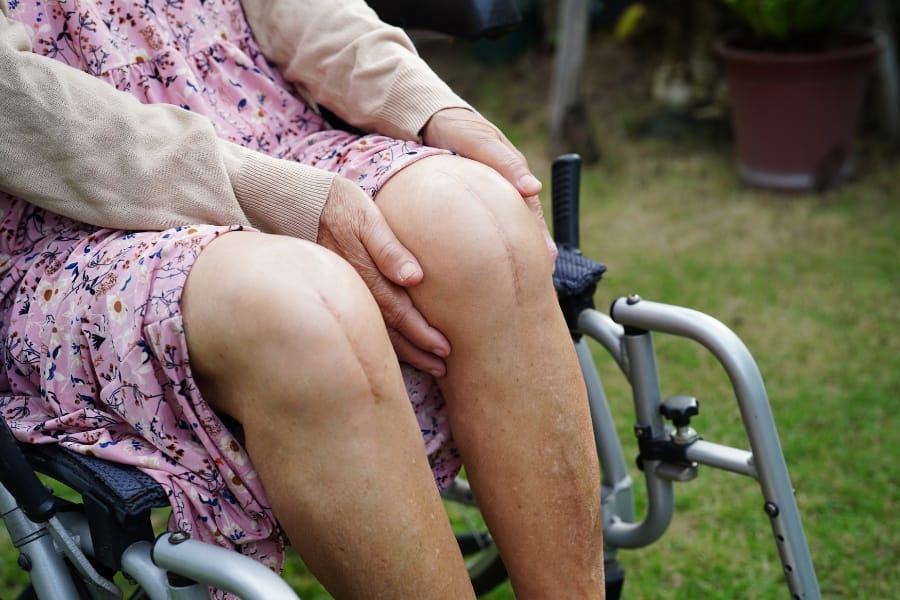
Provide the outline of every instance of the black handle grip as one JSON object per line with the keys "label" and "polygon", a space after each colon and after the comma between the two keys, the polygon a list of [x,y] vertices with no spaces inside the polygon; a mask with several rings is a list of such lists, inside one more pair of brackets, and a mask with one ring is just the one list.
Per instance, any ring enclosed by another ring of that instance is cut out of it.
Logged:
{"label": "black handle grip", "polygon": [[551,174],[551,194],[553,227],[554,239],[558,245],[578,249],[580,241],[579,236],[579,204],[581,157],[577,154],[565,154],[556,158],[552,165]]}
{"label": "black handle grip", "polygon": [[29,519],[35,522],[43,522],[49,519],[55,512],[56,503],[52,494],[40,481],[25,457],[12,434],[5,420],[0,416],[0,480],[16,500]]}

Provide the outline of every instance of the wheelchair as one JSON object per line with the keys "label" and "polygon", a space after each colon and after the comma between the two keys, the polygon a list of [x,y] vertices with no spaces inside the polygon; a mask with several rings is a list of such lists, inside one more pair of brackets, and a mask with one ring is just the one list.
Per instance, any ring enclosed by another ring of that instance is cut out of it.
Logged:
{"label": "wheelchair", "polygon": [[[674,514],[674,483],[696,479],[701,465],[748,477],[758,483],[791,599],[817,599],[821,595],[762,378],[749,350],[731,330],[714,318],[691,309],[653,302],[632,294],[613,301],[608,315],[595,309],[594,296],[606,268],[580,254],[578,218],[580,163],[578,155],[563,155],[553,163],[551,181],[553,233],[560,251],[553,278],[586,384],[602,476],[601,490],[607,599],[620,598],[626,576],[616,557],[619,550],[647,547],[665,534]],[[283,579],[260,564],[237,553],[197,541],[177,530],[155,534],[150,513],[169,506],[165,490],[140,470],[81,455],[53,445],[26,445],[16,442],[4,420],[0,421],[0,514],[13,545],[19,550],[18,565],[32,581],[18,598],[22,600],[123,598],[122,575],[133,600],[188,600],[208,598],[210,586],[249,600],[291,599],[297,597]],[[701,345],[719,361],[730,381],[750,447],[749,451],[704,440],[694,427],[700,404],[694,396],[661,397],[653,334],[676,335]],[[520,19],[513,2],[466,0],[443,3],[448,13],[432,11],[415,2],[370,2],[384,19],[410,29],[425,29],[471,39],[504,33]],[[449,512],[462,511],[472,530],[456,533],[476,594],[486,593],[506,580],[506,571],[489,533],[477,516],[477,507],[465,478],[460,476],[442,493]],[[600,345],[622,372],[632,391],[638,463],[645,480],[646,498],[644,515],[637,517],[634,484],[589,344],[589,340]],[[38,472],[72,490],[79,500],[63,499],[45,486]]]}

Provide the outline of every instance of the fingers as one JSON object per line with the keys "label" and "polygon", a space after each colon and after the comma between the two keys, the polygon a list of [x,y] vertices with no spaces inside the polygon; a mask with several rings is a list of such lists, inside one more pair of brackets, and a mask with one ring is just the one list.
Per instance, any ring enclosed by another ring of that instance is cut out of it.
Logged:
{"label": "fingers", "polygon": [[395,236],[378,208],[357,186],[342,178],[336,178],[320,221],[319,244],[334,251],[350,263],[366,284],[380,308],[396,349],[402,348],[402,359],[441,377],[445,371],[442,359],[450,354],[450,344],[443,334],[431,326],[414,305],[404,287],[415,285],[422,280],[423,270],[413,255]]}
{"label": "fingers", "polygon": [[540,193],[542,186],[540,182],[531,172],[524,156],[506,137],[500,130],[480,115],[470,110],[461,108],[448,108],[435,113],[423,131],[423,140],[426,144],[452,150],[463,156],[487,165],[495,169],[516,188],[523,197],[535,196]]}
{"label": "fingers", "polygon": [[[405,286],[415,285],[421,281],[423,272],[414,255],[397,239],[378,208],[356,185],[339,176],[334,182],[321,216],[318,242],[334,250],[347,259],[353,261],[348,254],[361,250],[373,261],[379,272],[398,285]],[[357,256],[357,260],[362,260],[361,256]]]}
{"label": "fingers", "polygon": [[413,303],[405,289],[392,283],[385,278],[380,276],[376,270],[363,268],[358,270],[380,308],[386,325],[399,358],[421,369],[442,377],[446,369],[442,359],[450,354],[450,343],[441,332],[431,326]]}
{"label": "fingers", "polygon": [[431,353],[426,352],[412,344],[396,330],[389,329],[388,333],[395,351],[399,360],[425,372],[427,372],[437,377],[443,377],[446,373],[446,365],[442,359]]}
{"label": "fingers", "polygon": [[365,221],[360,231],[360,240],[378,272],[361,273],[381,309],[388,327],[396,331],[418,348],[440,357],[446,357],[450,350],[449,342],[439,331],[430,326],[414,305],[403,287],[415,285],[423,279],[423,271],[413,255],[396,237],[376,205],[370,201],[365,216]]}
{"label": "fingers", "polygon": [[478,114],[470,110],[462,108],[450,108],[436,112],[423,129],[423,141],[427,144],[455,151],[459,155],[484,164],[494,169],[513,185],[522,196],[538,222],[545,240],[551,258],[555,260],[558,252],[544,219],[541,205],[538,196],[543,186],[531,172],[525,157],[498,128]]}
{"label": "fingers", "polygon": [[540,200],[537,196],[531,196],[524,199],[526,204],[531,211],[542,233],[550,255],[554,261],[558,254],[556,244],[550,233],[543,214],[543,209]]}
{"label": "fingers", "polygon": [[496,170],[516,188],[523,197],[536,196],[541,191],[542,185],[531,172],[523,154],[511,144],[504,134],[491,124],[479,117],[482,122],[472,122],[472,127],[477,128],[476,134],[470,137],[473,142],[461,144],[461,148],[457,153],[492,167]]}
{"label": "fingers", "polygon": [[359,233],[359,238],[380,273],[387,277],[393,282],[401,286],[414,286],[422,280],[423,274],[421,267],[413,254],[398,240],[375,204],[367,199],[368,206],[364,213]]}
{"label": "fingers", "polygon": [[523,197],[537,196],[542,188],[542,184],[531,172],[524,156],[506,137],[502,132],[494,128],[498,137],[497,141],[493,143],[487,143],[482,146],[484,153],[490,156],[485,160],[493,160],[499,165],[503,165],[497,169],[506,179],[512,183]]}

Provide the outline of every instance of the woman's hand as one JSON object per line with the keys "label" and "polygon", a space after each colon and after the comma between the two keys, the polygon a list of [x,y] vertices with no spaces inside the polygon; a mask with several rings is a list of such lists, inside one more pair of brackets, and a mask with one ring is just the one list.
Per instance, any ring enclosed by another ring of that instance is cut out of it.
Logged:
{"label": "woman's hand", "polygon": [[423,316],[415,307],[405,288],[418,284],[423,279],[423,271],[415,257],[396,237],[374,202],[357,186],[343,177],[336,177],[320,219],[318,243],[335,252],[349,262],[366,283],[382,312],[393,346],[400,360],[437,376],[444,376],[446,369],[443,360],[450,352],[449,342],[440,332],[429,325]]}
{"label": "woman's hand", "polygon": [[524,156],[506,137],[499,129],[476,112],[463,108],[449,108],[441,110],[434,114],[422,130],[423,141],[427,145],[454,151],[461,156],[480,162],[496,170],[516,188],[535,217],[543,233],[551,256],[555,259],[557,250],[547,227],[538,195],[542,188],[542,184],[531,172]]}

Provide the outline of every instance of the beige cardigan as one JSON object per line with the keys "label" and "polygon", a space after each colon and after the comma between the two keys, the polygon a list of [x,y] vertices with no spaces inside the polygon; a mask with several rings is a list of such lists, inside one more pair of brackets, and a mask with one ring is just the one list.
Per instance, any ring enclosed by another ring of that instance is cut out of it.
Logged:
{"label": "beige cardigan", "polygon": [[[0,0],[0,189],[49,210],[83,222],[121,229],[155,230],[188,223],[241,224],[316,241],[320,214],[335,176],[321,170],[269,157],[219,139],[206,117],[166,104],[145,105],[99,80],[59,62],[33,53],[28,28],[9,20],[7,0]],[[243,0],[246,16],[266,56],[278,65],[287,79],[303,87],[312,99],[327,106],[349,123],[398,138],[415,139],[431,115],[441,108],[467,106],[419,58],[403,31],[383,24],[363,0]]]}

